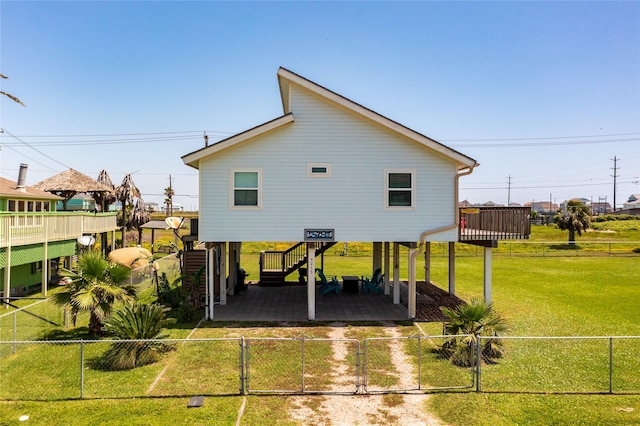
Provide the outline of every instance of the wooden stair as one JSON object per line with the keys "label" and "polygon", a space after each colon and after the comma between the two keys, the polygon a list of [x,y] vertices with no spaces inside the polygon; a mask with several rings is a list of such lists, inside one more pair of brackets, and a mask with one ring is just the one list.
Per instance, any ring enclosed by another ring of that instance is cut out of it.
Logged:
{"label": "wooden stair", "polygon": [[[265,251],[260,254],[260,285],[265,286],[284,285],[287,276],[298,270],[303,266],[307,264],[306,243],[302,242],[296,244],[284,251]],[[323,242],[317,243],[316,250],[316,255],[320,255],[333,246],[336,242]]]}

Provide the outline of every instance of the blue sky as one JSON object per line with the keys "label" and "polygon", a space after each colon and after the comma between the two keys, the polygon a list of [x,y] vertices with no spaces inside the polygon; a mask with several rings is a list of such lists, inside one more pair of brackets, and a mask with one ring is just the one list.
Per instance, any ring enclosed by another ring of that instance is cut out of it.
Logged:
{"label": "blue sky", "polygon": [[511,176],[511,202],[539,200],[559,202],[572,197],[613,200],[613,158],[617,156],[617,205],[640,190],[640,2],[58,2],[4,1],[0,2],[0,72],[11,78],[0,81],[1,89],[20,97],[26,108],[1,98],[0,176],[16,179],[20,162],[29,164],[27,184],[32,185],[70,166],[95,178],[105,168],[117,185],[130,172],[146,201],[161,202],[171,173],[177,201],[188,208],[198,206],[197,171],[184,165],[179,157],[202,147],[204,130],[213,142],[282,115],[276,73],[280,65],[476,159],[482,165],[461,181],[460,199],[508,203],[507,180]]}

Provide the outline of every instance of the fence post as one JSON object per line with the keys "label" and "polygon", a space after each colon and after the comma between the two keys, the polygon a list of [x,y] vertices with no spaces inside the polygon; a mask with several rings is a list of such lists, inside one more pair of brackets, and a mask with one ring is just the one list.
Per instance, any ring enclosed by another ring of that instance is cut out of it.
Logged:
{"label": "fence post", "polygon": [[15,310],[13,314],[13,342],[14,340],[13,347],[13,353],[14,355],[17,351],[17,346],[15,342],[17,341],[17,312],[19,311]]}
{"label": "fence post", "polygon": [[360,344],[360,340],[358,340],[357,343],[356,364],[356,393],[358,393],[360,389],[361,383],[360,384],[361,370],[361,365],[360,361],[362,354]]}
{"label": "fence post", "polygon": [[478,335],[476,339],[476,355],[475,353],[476,361],[476,392],[481,392],[481,336]]}
{"label": "fence post", "polygon": [[84,398],[84,342],[80,342],[80,398]]}
{"label": "fence post", "polygon": [[249,393],[250,383],[250,340],[245,340],[244,335],[242,338],[244,342],[244,347],[243,351],[245,368],[244,373],[244,382],[245,392]]}
{"label": "fence post", "polygon": [[421,390],[421,337],[422,336],[418,335],[418,389]]}
{"label": "fence post", "polygon": [[613,337],[609,337],[609,394],[613,393]]}
{"label": "fence post", "polygon": [[242,335],[240,342],[240,377],[240,386],[239,391],[241,395],[246,395],[246,389],[245,382],[246,378],[245,373],[246,369],[245,346],[245,339]]}
{"label": "fence post", "polygon": [[363,391],[366,392],[367,382],[367,339],[364,339],[363,343],[362,364],[362,383]]}
{"label": "fence post", "polygon": [[305,358],[304,354],[305,350],[305,339],[306,338],[302,337],[301,342],[301,363],[302,361],[301,370],[302,374],[301,381],[302,388],[301,389],[304,394],[305,391],[305,382],[304,378],[305,374]]}

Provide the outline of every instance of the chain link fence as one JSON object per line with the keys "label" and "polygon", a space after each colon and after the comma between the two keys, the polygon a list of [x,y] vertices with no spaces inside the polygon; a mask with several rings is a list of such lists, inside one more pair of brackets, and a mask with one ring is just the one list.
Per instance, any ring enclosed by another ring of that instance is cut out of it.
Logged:
{"label": "chain link fence", "polygon": [[[576,393],[620,393],[640,391],[640,336],[625,337],[501,337],[505,350],[505,358],[494,364],[482,365],[478,372],[480,376],[477,390],[501,392]],[[480,343],[486,342],[487,338],[481,338]]]}
{"label": "chain link fence", "polygon": [[302,338],[254,338],[246,339],[246,391],[252,393],[357,393],[360,386],[359,366],[360,352],[359,340],[349,339]]}
{"label": "chain link fence", "polygon": [[[469,389],[473,387],[475,370],[471,364],[465,367],[452,367],[448,361],[453,354],[453,350],[446,345],[452,336],[411,336],[409,337],[395,337],[369,338],[364,340],[364,360],[363,364],[364,386],[365,391],[370,393],[383,392],[397,392],[454,389]],[[471,346],[471,350],[467,356],[472,362],[475,357],[475,348]]]}
{"label": "chain link fence", "polygon": [[[0,341],[26,341],[39,339],[49,334],[59,330],[64,321],[63,315],[63,311],[59,308],[48,302],[48,299],[44,299],[24,307],[4,309],[0,310]],[[0,357],[5,355],[2,351]],[[1,349],[7,350],[6,346]],[[11,352],[15,352],[12,347]]]}
{"label": "chain link fence", "polygon": [[157,286],[157,277],[161,277],[164,273],[169,282],[173,282],[182,275],[179,257],[175,253],[155,260],[147,264],[134,269],[132,269],[129,280],[129,284],[138,286],[138,291],[142,291],[152,286]]}
{"label": "chain link fence", "polygon": [[[502,240],[497,248],[492,249],[494,256],[499,257],[633,257],[640,256],[640,241],[617,241],[606,242],[579,240],[570,245],[563,241],[551,242],[516,240]],[[464,244],[456,244],[455,251],[456,257],[484,257],[483,247]],[[448,257],[448,243],[431,243],[431,257]]]}
{"label": "chain link fence", "polygon": [[[501,337],[505,351],[504,356],[492,362],[481,360],[480,351],[472,345],[460,352],[460,346],[451,346],[452,336],[412,336],[401,337],[367,338],[361,342],[355,339],[287,338],[228,338],[145,340],[20,341],[16,340],[0,341],[0,400],[57,400],[83,398],[162,397],[167,396],[324,393],[339,394],[426,391],[453,389],[488,392],[560,393],[640,393],[640,370],[638,366],[640,337]],[[481,346],[486,342],[486,337],[476,340]]]}

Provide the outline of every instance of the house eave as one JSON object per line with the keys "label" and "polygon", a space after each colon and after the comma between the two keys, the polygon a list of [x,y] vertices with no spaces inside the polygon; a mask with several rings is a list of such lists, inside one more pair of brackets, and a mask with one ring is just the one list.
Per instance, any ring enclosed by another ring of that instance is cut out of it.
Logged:
{"label": "house eave", "polygon": [[333,103],[368,119],[375,123],[418,143],[455,161],[459,170],[471,167],[475,167],[479,164],[473,159],[405,126],[334,92],[282,67],[277,72],[284,112],[289,113],[289,83],[298,85],[304,89]]}
{"label": "house eave", "polygon": [[199,170],[199,163],[201,159],[215,154],[251,139],[261,136],[273,131],[293,122],[294,118],[293,113],[289,113],[268,122],[267,122],[218,142],[209,146],[185,155],[181,157],[185,164]]}

